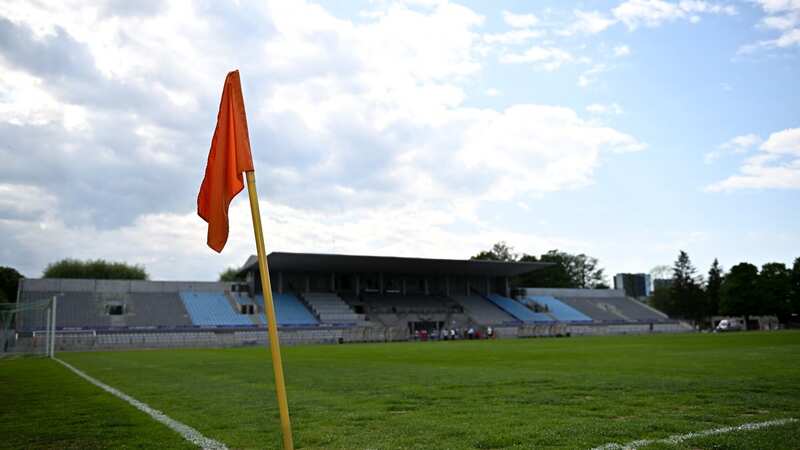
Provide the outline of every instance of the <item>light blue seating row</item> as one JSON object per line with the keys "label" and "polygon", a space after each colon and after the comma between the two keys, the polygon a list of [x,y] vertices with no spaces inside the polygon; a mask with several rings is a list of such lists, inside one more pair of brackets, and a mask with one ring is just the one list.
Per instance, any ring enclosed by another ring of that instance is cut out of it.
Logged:
{"label": "light blue seating row", "polygon": [[203,326],[253,326],[248,317],[237,313],[231,306],[224,293],[210,292],[179,292],[180,296],[185,306],[194,325]]}
{"label": "light blue seating row", "polygon": [[[317,325],[318,321],[315,317],[297,297],[292,294],[286,293],[281,294],[273,292],[273,300],[275,307],[277,321],[279,325]],[[257,295],[256,300],[259,304],[263,304],[263,295]],[[261,316],[263,321],[263,312]]]}
{"label": "light blue seating row", "polygon": [[534,312],[525,306],[514,300],[497,294],[489,294],[487,298],[496,305],[511,315],[525,323],[544,322],[552,322],[551,318],[545,314]]}
{"label": "light blue seating row", "polygon": [[554,297],[542,295],[543,296],[528,296],[525,300],[536,303],[547,308],[550,314],[560,321],[579,322],[591,322],[592,318],[567,305]]}

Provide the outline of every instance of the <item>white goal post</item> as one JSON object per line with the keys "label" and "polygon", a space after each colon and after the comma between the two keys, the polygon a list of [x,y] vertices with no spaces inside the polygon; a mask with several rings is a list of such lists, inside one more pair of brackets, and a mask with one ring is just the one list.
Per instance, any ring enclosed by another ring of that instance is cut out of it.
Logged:
{"label": "white goal post", "polygon": [[[55,357],[55,342],[58,295],[47,298],[17,303],[10,303],[0,304],[0,357],[8,355],[37,354],[51,358]],[[19,331],[28,325],[30,331]]]}

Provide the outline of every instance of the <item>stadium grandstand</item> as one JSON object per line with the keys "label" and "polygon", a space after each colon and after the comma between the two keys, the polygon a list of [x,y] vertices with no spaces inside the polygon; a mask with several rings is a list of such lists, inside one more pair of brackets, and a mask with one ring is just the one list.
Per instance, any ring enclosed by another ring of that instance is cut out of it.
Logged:
{"label": "stadium grandstand", "polygon": [[[604,334],[684,331],[685,326],[618,290],[525,288],[511,285],[516,276],[547,267],[546,263],[510,262],[273,252],[268,257],[274,304],[282,343],[333,343],[408,340],[420,336],[440,337],[443,330],[461,332],[470,329],[485,337],[490,328],[497,337],[523,337],[580,334]],[[240,270],[243,282],[198,282],[64,279],[22,279],[17,299],[21,304],[57,297],[56,347],[63,349],[257,345],[266,341],[262,286],[255,256],[251,256]],[[15,348],[21,351],[41,345],[36,334],[47,327],[43,315],[22,313],[16,318]]]}

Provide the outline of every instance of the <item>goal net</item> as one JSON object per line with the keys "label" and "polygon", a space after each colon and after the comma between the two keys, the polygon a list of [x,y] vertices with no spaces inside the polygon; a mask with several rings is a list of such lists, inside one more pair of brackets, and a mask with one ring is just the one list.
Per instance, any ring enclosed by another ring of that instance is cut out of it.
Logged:
{"label": "goal net", "polygon": [[55,298],[45,298],[19,303],[6,303],[0,304],[0,357],[12,355],[23,355],[54,356],[55,339],[55,320],[57,309]]}

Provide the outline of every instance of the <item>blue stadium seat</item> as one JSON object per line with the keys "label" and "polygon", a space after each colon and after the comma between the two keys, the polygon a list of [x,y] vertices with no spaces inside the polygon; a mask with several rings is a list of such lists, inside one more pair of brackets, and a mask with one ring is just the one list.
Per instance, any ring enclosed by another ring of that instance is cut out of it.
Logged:
{"label": "blue stadium seat", "polygon": [[542,295],[543,296],[529,296],[524,299],[530,302],[535,302],[541,306],[545,306],[552,315],[561,321],[574,322],[591,322],[592,318],[565,304],[554,297]]}
{"label": "blue stadium seat", "polygon": [[189,314],[194,325],[203,326],[252,326],[253,324],[247,316],[239,314],[232,308],[224,293],[210,292],[180,292],[180,296]]}
{"label": "blue stadium seat", "polygon": [[[278,325],[297,326],[303,326],[318,325],[318,321],[314,316],[298,298],[292,294],[287,293],[279,294],[273,292],[273,297]],[[256,295],[256,301],[258,305],[263,304],[263,295]],[[262,312],[261,318],[263,321],[263,314]]]}
{"label": "blue stadium seat", "polygon": [[489,294],[487,298],[496,305],[516,318],[526,323],[549,322],[553,321],[550,317],[542,313],[536,313],[525,306],[514,300],[497,294]]}

